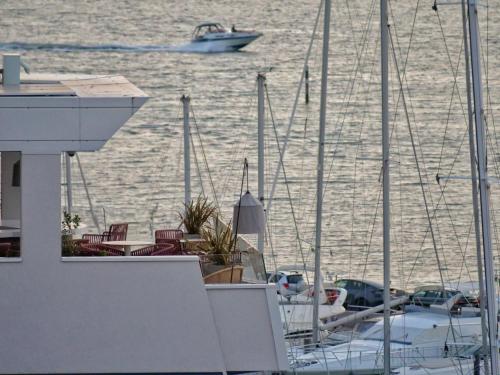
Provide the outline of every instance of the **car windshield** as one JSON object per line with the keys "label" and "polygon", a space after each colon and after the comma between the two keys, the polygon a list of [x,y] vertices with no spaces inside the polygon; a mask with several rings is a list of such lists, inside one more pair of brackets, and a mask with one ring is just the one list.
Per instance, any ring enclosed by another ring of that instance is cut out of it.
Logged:
{"label": "car windshield", "polygon": [[288,277],[287,275],[288,282],[293,284],[297,284],[303,281],[303,279],[302,275],[289,275]]}

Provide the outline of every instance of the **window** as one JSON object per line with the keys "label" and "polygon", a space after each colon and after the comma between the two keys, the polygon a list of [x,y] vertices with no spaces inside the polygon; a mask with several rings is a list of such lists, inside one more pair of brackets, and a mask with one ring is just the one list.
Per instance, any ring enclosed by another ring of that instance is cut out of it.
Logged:
{"label": "window", "polygon": [[1,179],[0,190],[1,209],[0,210],[0,257],[5,258],[20,257],[20,241],[21,193],[21,152],[0,152],[1,165],[0,178]]}

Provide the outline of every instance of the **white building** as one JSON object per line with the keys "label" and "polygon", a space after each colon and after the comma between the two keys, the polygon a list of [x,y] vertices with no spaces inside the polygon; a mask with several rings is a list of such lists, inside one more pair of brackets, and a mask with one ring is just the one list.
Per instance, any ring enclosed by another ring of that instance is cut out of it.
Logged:
{"label": "white building", "polygon": [[19,56],[4,56],[3,83],[0,87],[1,216],[0,240],[20,238],[20,256],[0,258],[0,373],[219,373],[249,371],[284,371],[288,366],[274,286],[245,284],[204,285],[196,256],[148,257],[61,257],[61,152],[98,150],[147,101],[147,96],[123,77],[85,76],[29,76],[31,80],[19,81]]}

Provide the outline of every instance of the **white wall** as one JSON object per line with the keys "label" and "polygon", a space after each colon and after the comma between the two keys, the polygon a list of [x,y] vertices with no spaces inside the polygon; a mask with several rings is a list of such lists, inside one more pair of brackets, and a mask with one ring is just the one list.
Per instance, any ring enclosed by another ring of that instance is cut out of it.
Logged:
{"label": "white wall", "polygon": [[22,259],[0,258],[0,373],[151,373],[212,372],[221,373],[232,368],[251,370],[257,366],[269,369],[286,369],[278,358],[286,358],[285,351],[273,349],[273,343],[280,339],[281,327],[275,293],[271,292],[275,306],[270,303],[268,285],[213,287],[208,293],[201,276],[198,256],[149,257],[109,257],[61,258],[60,229],[60,154],[40,155],[23,154],[22,179]]}
{"label": "white wall", "polygon": [[288,368],[288,364],[281,320],[278,309],[275,285],[259,284],[220,284],[207,286],[208,294],[228,371],[283,371]]}
{"label": "white wall", "polygon": [[20,202],[21,192],[20,187],[12,187],[13,164],[21,158],[21,152],[1,152],[1,178],[1,188],[0,186],[2,207],[1,214],[1,219],[6,220],[20,220],[21,206]]}

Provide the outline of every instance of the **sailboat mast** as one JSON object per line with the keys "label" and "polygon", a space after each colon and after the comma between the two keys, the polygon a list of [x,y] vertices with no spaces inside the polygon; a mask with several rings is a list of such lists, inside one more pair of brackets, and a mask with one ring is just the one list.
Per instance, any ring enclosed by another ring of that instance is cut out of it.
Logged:
{"label": "sailboat mast", "polygon": [[486,142],[486,133],[485,129],[482,90],[480,51],[477,11],[477,0],[468,0],[469,24],[473,88],[474,100],[474,111],[476,130],[477,159],[481,210],[483,247],[484,255],[485,274],[486,294],[487,304],[489,347],[490,354],[491,374],[498,375],[498,347],[497,338],[498,334],[497,311],[497,305],[495,289],[495,283],[491,237],[490,213],[489,200],[489,187],[487,167]]}
{"label": "sailboat mast", "polygon": [[383,295],[384,303],[384,374],[389,375],[391,370],[390,355],[390,274],[390,200],[389,147],[389,119],[388,66],[388,27],[387,0],[381,0],[380,5],[380,21],[381,43],[381,78],[382,88],[381,92],[382,118],[382,147],[383,169],[383,253],[384,291]]}
{"label": "sailboat mast", "polygon": [[[476,153],[473,124],[474,120],[474,112],[472,106],[472,88],[470,76],[470,60],[469,45],[467,33],[467,19],[466,0],[462,0],[462,20],[464,45],[465,71],[467,94],[468,124],[469,147],[471,170],[472,192],[472,197],[474,224],[475,229],[477,264],[478,270],[479,294],[481,318],[482,338],[483,347],[482,352],[484,355],[488,345],[488,341],[486,323],[485,300],[485,293],[483,273],[483,267],[481,245],[481,233],[479,212],[477,180],[476,161]],[[489,369],[485,361],[485,374],[489,375]]]}
{"label": "sailboat mast", "polygon": [[72,183],[71,162],[70,155],[67,151],[65,154],[65,166],[66,182],[67,204],[67,211],[71,216],[72,212],[73,201],[72,196]]}
{"label": "sailboat mast", "polygon": [[320,270],[321,262],[321,234],[322,216],[323,194],[324,155],[325,134],[326,120],[327,91],[328,65],[330,16],[331,10],[331,0],[325,0],[323,34],[322,70],[321,81],[320,114],[320,121],[318,154],[317,187],[316,195],[317,199],[316,212],[315,254],[315,262],[313,314],[313,343],[319,342],[319,306],[320,296],[321,274]]}
{"label": "sailboat mast", "polygon": [[181,101],[183,104],[183,116],[184,156],[184,175],[185,197],[184,202],[187,206],[191,201],[191,182],[190,175],[191,177],[190,158],[190,126],[189,122],[190,106],[190,97],[185,95],[181,96]]}
{"label": "sailboat mast", "polygon": [[[257,75],[258,101],[258,199],[264,208],[264,181],[265,178],[264,173],[265,164],[264,145],[264,129],[265,125],[264,120],[265,116],[264,86],[266,78],[262,72]],[[258,232],[257,247],[260,253],[263,253],[264,249],[264,233]]]}

